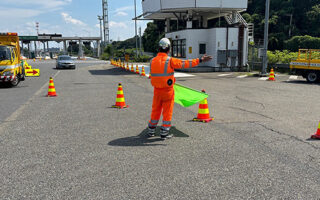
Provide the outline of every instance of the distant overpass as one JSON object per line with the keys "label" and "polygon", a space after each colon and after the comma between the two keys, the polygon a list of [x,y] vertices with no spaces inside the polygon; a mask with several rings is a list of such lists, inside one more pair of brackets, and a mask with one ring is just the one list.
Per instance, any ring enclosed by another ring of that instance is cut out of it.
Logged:
{"label": "distant overpass", "polygon": [[[63,38],[61,34],[40,34],[37,36],[19,36],[19,38],[22,44],[21,45],[23,50],[23,44],[26,43],[30,44],[32,40],[33,41],[34,41],[35,52],[37,52],[37,47],[36,42],[42,42],[44,46],[44,52],[45,50],[45,49],[49,49],[49,41],[58,42],[63,42],[63,47],[64,53],[67,53],[67,41],[78,41],[79,45],[79,52],[78,56],[83,58],[83,50],[82,46],[83,42],[87,41],[92,42],[96,42],[97,46],[97,56],[100,57],[101,53],[100,45],[101,41],[101,37],[64,37]],[[29,51],[30,49],[30,45],[28,45]],[[47,47],[45,47],[45,44],[47,44]]]}

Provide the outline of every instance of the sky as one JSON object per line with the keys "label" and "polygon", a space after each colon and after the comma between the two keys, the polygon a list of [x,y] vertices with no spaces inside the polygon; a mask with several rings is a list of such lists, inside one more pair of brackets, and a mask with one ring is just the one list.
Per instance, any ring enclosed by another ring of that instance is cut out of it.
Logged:
{"label": "sky", "polygon": [[[96,15],[102,15],[102,0],[0,0],[0,32],[16,32],[20,35],[36,35],[35,23],[39,21],[39,33],[54,33],[61,34],[64,36],[85,36],[100,37],[100,30],[99,21]],[[133,17],[134,19],[134,0],[108,0],[109,6],[109,19],[110,39],[114,41],[123,40],[133,37],[135,33]],[[141,0],[137,0],[137,17],[142,13]],[[138,28],[141,27],[143,32],[146,27],[147,21],[138,21]]]}

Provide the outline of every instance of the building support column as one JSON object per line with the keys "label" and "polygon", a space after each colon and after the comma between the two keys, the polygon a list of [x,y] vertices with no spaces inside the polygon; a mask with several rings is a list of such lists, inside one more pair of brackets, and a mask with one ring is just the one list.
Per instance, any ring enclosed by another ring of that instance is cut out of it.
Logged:
{"label": "building support column", "polygon": [[82,45],[82,41],[80,38],[79,43],[79,50],[78,57],[81,58],[83,57],[83,52]]}
{"label": "building support column", "polygon": [[63,50],[64,54],[67,54],[67,47],[66,40],[63,40]]}
{"label": "building support column", "polygon": [[97,42],[97,57],[100,58],[101,54],[100,40],[95,41]]}

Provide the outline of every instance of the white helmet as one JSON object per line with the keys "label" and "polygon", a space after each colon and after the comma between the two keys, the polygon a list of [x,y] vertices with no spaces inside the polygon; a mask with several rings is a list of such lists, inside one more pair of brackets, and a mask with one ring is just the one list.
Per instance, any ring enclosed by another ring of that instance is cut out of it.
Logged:
{"label": "white helmet", "polygon": [[162,47],[160,48],[165,49],[170,48],[171,44],[170,40],[167,38],[162,38],[159,42],[159,47]]}

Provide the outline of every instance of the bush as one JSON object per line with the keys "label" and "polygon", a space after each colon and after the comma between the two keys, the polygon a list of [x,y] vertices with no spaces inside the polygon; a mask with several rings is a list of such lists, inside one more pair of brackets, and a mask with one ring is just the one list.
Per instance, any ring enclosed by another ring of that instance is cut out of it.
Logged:
{"label": "bush", "polygon": [[304,36],[295,36],[290,39],[286,41],[285,42],[285,49],[287,49],[291,51],[297,51],[300,49],[320,49],[320,38],[310,36],[306,35]]}
{"label": "bush", "polygon": [[287,50],[283,50],[285,51],[268,51],[268,62],[271,64],[288,64],[293,60],[297,59],[298,55],[298,53],[296,52],[290,52]]}
{"label": "bush", "polygon": [[103,53],[100,57],[101,60],[109,60],[110,59],[110,55],[107,53]]}
{"label": "bush", "polygon": [[134,57],[129,61],[133,62],[149,62],[151,58],[150,56],[144,55],[142,56],[140,56],[136,58]]}

